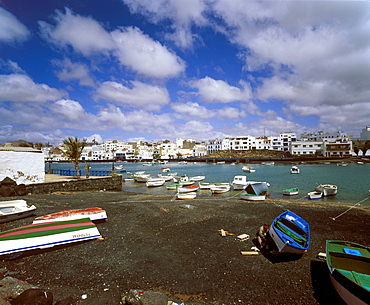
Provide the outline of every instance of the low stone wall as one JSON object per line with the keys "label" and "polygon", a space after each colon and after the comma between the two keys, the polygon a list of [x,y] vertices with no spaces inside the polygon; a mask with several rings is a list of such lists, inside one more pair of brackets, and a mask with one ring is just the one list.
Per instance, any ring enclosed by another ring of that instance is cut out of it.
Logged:
{"label": "low stone wall", "polygon": [[43,183],[38,183],[26,185],[26,189],[28,194],[47,194],[57,192],[65,192],[88,191],[104,190],[117,191],[122,191],[122,175],[113,175],[115,176],[104,177],[84,178],[67,181],[63,181]]}

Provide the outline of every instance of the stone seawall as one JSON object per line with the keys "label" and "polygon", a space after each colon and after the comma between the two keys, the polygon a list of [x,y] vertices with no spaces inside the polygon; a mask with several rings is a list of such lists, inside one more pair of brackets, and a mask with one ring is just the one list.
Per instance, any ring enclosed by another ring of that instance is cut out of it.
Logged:
{"label": "stone seawall", "polygon": [[28,194],[47,194],[57,192],[65,192],[88,191],[106,190],[115,191],[122,191],[122,175],[113,175],[115,176],[87,178],[76,179],[67,181],[62,181],[42,183],[38,183],[26,185],[26,189]]}

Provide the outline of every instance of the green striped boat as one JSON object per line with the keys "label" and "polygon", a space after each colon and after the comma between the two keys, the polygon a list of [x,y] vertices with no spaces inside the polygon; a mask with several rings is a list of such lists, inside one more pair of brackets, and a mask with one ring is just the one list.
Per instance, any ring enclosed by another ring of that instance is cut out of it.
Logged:
{"label": "green striped boat", "polygon": [[81,218],[72,220],[51,222],[40,224],[33,224],[20,227],[0,233],[0,255],[4,255],[19,252],[23,252],[28,250],[49,248],[59,245],[82,241],[99,238],[101,236],[95,224],[91,222],[90,218]]}

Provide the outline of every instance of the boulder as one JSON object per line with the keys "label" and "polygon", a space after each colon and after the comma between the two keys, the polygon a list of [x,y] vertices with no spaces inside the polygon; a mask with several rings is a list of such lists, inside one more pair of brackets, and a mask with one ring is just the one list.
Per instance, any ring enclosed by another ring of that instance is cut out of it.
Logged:
{"label": "boulder", "polygon": [[53,296],[51,292],[48,292],[44,290],[36,288],[31,288],[24,291],[18,296],[11,301],[11,305],[52,305],[53,303]]}

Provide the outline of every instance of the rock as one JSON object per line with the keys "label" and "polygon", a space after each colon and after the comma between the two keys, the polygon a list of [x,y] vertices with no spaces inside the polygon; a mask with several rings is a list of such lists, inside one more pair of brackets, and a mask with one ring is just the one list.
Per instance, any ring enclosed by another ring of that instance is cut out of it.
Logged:
{"label": "rock", "polygon": [[52,305],[53,303],[53,296],[51,292],[48,292],[44,290],[35,288],[31,288],[24,291],[18,296],[11,301],[11,305]]}
{"label": "rock", "polygon": [[76,304],[76,303],[73,298],[74,297],[69,296],[71,297],[64,298],[56,302],[54,305],[72,305]]}
{"label": "rock", "polygon": [[4,304],[9,305],[10,303],[9,299],[10,300],[15,298],[24,291],[30,288],[36,288],[36,287],[26,282],[22,281],[19,280],[9,276],[8,276],[1,280],[0,281],[0,305]]}
{"label": "rock", "polygon": [[137,289],[131,289],[129,292],[128,297],[127,295],[124,299],[124,304],[133,305],[167,305],[169,300],[167,296],[161,293],[153,291],[145,291]]}
{"label": "rock", "polygon": [[23,196],[27,195],[27,190],[25,184],[20,184],[15,186],[14,185],[14,190],[17,195],[19,196]]}

